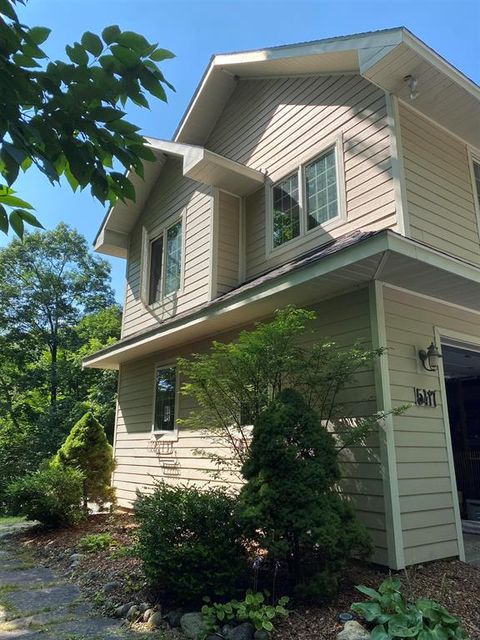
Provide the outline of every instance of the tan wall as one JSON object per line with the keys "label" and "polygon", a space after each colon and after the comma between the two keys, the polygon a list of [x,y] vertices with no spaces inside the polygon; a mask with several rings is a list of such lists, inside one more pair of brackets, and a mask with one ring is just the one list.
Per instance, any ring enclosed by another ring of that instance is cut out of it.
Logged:
{"label": "tan wall", "polygon": [[[160,177],[149,198],[143,213],[131,235],[128,259],[126,293],[122,337],[153,327],[159,321],[198,305],[209,300],[210,259],[210,241],[212,200],[210,189],[192,180],[183,177],[181,161],[169,158],[162,170]],[[183,261],[184,265],[184,277],[183,290],[169,303],[161,306],[155,311],[145,306],[141,300],[141,279],[142,227],[154,235],[171,215],[185,211],[184,231],[185,236]]]}
{"label": "tan wall", "polygon": [[400,126],[404,160],[406,188],[411,237],[475,265],[480,265],[480,238],[474,200],[473,188],[466,145],[404,105],[399,104]]}
{"label": "tan wall", "polygon": [[426,372],[422,367],[417,355],[418,349],[427,347],[434,338],[434,327],[463,333],[480,338],[480,317],[476,314],[385,287],[384,293],[386,325],[392,399],[394,406],[414,401],[414,387],[436,390],[437,408],[412,406],[404,415],[394,418],[395,440],[405,561],[407,565],[443,557],[455,556],[459,554],[454,508],[454,495],[448,458],[446,429],[444,420],[447,409],[442,403],[439,374]]}
{"label": "tan wall", "polygon": [[[206,349],[209,343],[204,342],[182,347],[174,352],[154,354],[147,359],[122,366],[120,374],[119,405],[115,438],[115,451],[117,466],[113,477],[120,506],[130,506],[135,498],[137,489],[150,488],[153,482],[152,476],[172,482],[194,481],[204,483],[212,479],[206,472],[210,465],[209,461],[194,454],[195,447],[205,448],[209,444],[201,434],[180,428],[178,441],[173,444],[173,453],[164,456],[155,454],[148,449],[152,420],[154,366],[156,362],[172,362],[179,356]],[[343,477],[342,486],[361,518],[370,529],[376,548],[376,560],[385,563],[387,557],[382,475],[379,458],[378,436],[373,434],[366,447],[358,447],[343,453]],[[329,337],[343,344],[351,344],[360,338],[370,345],[370,328],[368,294],[365,288],[348,296],[335,298],[318,305],[318,318],[316,326],[319,335]],[[370,412],[375,408],[373,370],[361,371],[345,395],[347,411],[353,415]],[[178,461],[177,475],[171,476],[162,469],[162,458]],[[191,399],[181,396],[180,401],[180,417],[184,417],[193,406]],[[214,337],[221,340],[233,339],[235,333]]]}
{"label": "tan wall", "polygon": [[212,297],[216,297],[232,289],[239,284],[240,254],[240,199],[222,191],[218,191],[218,202],[217,211],[218,219],[215,224],[216,233],[214,258],[215,262],[214,273],[216,285]]}
{"label": "tan wall", "polygon": [[384,93],[359,76],[324,76],[303,78],[287,78],[267,80],[240,80],[205,147],[259,170],[268,171],[269,179],[276,181],[289,174],[299,163],[321,151],[326,139],[339,132],[343,132],[343,146],[347,212],[347,221],[323,232],[317,229],[307,235],[304,242],[287,252],[283,251],[266,259],[265,222],[265,189],[260,190],[247,199],[246,224],[246,273],[247,279],[286,261],[293,257],[354,229],[377,229],[396,226],[394,195],[391,175],[390,140],[386,114],[386,103]]}

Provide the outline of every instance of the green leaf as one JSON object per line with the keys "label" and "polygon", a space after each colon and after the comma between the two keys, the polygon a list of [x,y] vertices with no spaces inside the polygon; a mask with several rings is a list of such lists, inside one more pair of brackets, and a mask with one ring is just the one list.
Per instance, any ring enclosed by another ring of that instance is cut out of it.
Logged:
{"label": "green leaf", "polygon": [[13,213],[17,213],[22,219],[26,223],[30,225],[35,227],[44,229],[43,225],[40,222],[31,212],[20,209],[15,209]]}
{"label": "green leaf", "polygon": [[103,49],[103,44],[99,36],[91,32],[87,31],[82,35],[81,42],[84,48],[88,51],[93,55],[97,57],[102,53]]}
{"label": "green leaf", "polygon": [[355,588],[360,592],[376,601],[380,601],[381,597],[380,593],[373,589],[363,585],[359,585],[355,587]]}
{"label": "green leaf", "polygon": [[19,207],[27,209],[34,209],[31,205],[25,201],[13,195],[13,190],[9,189],[5,190],[3,186],[0,190],[0,203],[8,206],[15,207]]}
{"label": "green leaf", "polygon": [[158,48],[150,55],[150,59],[156,62],[158,62],[167,59],[171,59],[176,57],[174,53],[168,50],[160,48]]}
{"label": "green leaf", "polygon": [[117,60],[123,64],[128,67],[133,67],[139,63],[139,57],[137,53],[126,47],[120,44],[116,44],[111,46],[112,53]]}
{"label": "green leaf", "polygon": [[12,20],[18,21],[17,15],[13,8],[12,3],[7,0],[0,0],[0,14],[2,14],[6,16]]}
{"label": "green leaf", "polygon": [[10,225],[17,236],[21,239],[23,239],[24,233],[24,224],[23,220],[17,212],[15,210],[10,214],[9,219]]}
{"label": "green leaf", "polygon": [[97,121],[109,123],[120,119],[126,114],[124,111],[110,107],[102,107],[97,107],[91,110],[90,117]]}
{"label": "green leaf", "polygon": [[125,31],[120,34],[117,38],[117,42],[127,47],[136,51],[141,54],[147,51],[151,46],[145,38],[141,35],[131,31]]}
{"label": "green leaf", "polygon": [[46,27],[37,26],[32,28],[28,31],[28,35],[36,45],[39,45],[46,41],[49,36],[52,30]]}
{"label": "green leaf", "polygon": [[40,64],[30,57],[26,55],[22,54],[17,54],[13,56],[14,63],[20,67],[31,68],[36,68],[40,67]]}
{"label": "green leaf", "polygon": [[387,632],[384,626],[385,625],[377,625],[372,629],[371,634],[371,640],[391,640],[392,636],[388,633]]}
{"label": "green leaf", "polygon": [[105,28],[102,33],[102,38],[106,44],[110,44],[116,41],[121,32],[120,28],[116,25],[112,25]]}
{"label": "green leaf", "polygon": [[24,150],[19,148],[12,144],[4,141],[2,147],[9,155],[18,165],[22,165],[27,156],[27,154]]}
{"label": "green leaf", "polygon": [[264,620],[262,623],[262,627],[267,631],[271,631],[275,628],[274,627],[271,621],[267,620]]}
{"label": "green leaf", "polygon": [[0,231],[4,233],[8,233],[9,224],[8,221],[8,216],[3,206],[0,203]]}
{"label": "green leaf", "polygon": [[69,45],[66,46],[66,52],[70,60],[75,64],[80,65],[84,65],[88,64],[89,57],[87,53],[83,47],[79,43],[75,43],[73,47]]}

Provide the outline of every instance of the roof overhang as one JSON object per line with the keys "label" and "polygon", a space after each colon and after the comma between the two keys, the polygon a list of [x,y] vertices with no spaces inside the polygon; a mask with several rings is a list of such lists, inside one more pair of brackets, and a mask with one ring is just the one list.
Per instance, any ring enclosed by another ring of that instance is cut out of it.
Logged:
{"label": "roof overhang", "polygon": [[217,154],[199,146],[148,138],[148,145],[156,157],[156,162],[144,162],[144,179],[131,170],[126,174],[136,189],[136,202],[118,200],[108,212],[94,241],[95,250],[105,254],[127,258],[128,238],[142,211],[168,157],[176,158],[182,161],[183,175],[200,183],[219,188],[240,196],[248,195],[262,186],[265,180],[263,173]]}
{"label": "roof overhang", "polygon": [[300,263],[293,268],[282,267],[225,295],[209,304],[166,322],[154,329],[125,339],[85,359],[85,367],[117,369],[123,363],[145,357],[155,352],[166,351],[213,336],[223,331],[258,320],[289,304],[308,306],[330,296],[361,287],[376,279],[406,289],[480,311],[480,269],[421,244],[386,230],[369,236],[365,239],[336,251],[326,252],[324,257],[314,262]]}
{"label": "roof overhang", "polygon": [[[385,91],[394,94],[426,116],[433,119],[463,139],[480,149],[480,88],[405,28],[396,28],[387,30],[252,51],[228,54],[220,54],[213,57],[182,119],[174,137],[175,141],[193,144],[204,144],[231,94],[240,78],[256,78],[289,76],[311,74],[333,74],[358,73]],[[404,80],[409,74],[417,79],[418,96],[411,101],[409,88]]]}

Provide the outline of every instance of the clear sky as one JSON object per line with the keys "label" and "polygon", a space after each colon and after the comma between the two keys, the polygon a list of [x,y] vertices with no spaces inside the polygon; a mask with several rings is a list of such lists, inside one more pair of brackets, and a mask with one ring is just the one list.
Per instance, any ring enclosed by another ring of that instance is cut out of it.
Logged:
{"label": "clear sky", "polygon": [[[177,57],[162,64],[162,70],[167,78],[176,88],[176,93],[170,95],[169,104],[153,102],[151,111],[128,108],[129,118],[143,128],[143,134],[167,139],[171,137],[212,54],[286,44],[399,26],[405,26],[469,77],[480,84],[480,0],[178,0],[29,0],[25,8],[18,4],[20,18],[30,26],[39,25],[51,27],[52,34],[43,48],[51,58],[65,58],[64,46],[79,39],[84,31],[100,32],[106,25],[117,24],[122,28],[142,33],[151,41],[173,51]],[[31,170],[15,186],[20,195],[35,206],[37,215],[48,229],[62,220],[75,227],[92,242],[105,211],[87,192],[73,194],[67,186],[51,187],[46,178]],[[120,259],[111,258],[113,283],[119,302],[123,297],[125,262]],[[0,233],[0,245],[7,241]]]}

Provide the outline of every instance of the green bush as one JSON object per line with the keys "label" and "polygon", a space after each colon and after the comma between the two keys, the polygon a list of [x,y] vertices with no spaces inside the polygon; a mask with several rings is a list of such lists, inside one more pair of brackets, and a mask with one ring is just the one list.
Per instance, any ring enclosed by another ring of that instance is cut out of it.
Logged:
{"label": "green bush", "polygon": [[98,534],[90,534],[80,539],[78,545],[79,549],[83,552],[90,553],[94,553],[108,548],[115,545],[115,541],[112,536],[108,533],[100,533]]}
{"label": "green bush", "polygon": [[232,597],[236,592],[237,585],[241,582],[246,570],[246,556],[240,538],[240,529],[233,517],[235,498],[221,488],[204,490],[189,486],[171,486],[158,482],[153,493],[148,495],[140,495],[135,504],[135,517],[139,524],[137,552],[143,563],[145,573],[152,589],[170,603],[183,605],[199,603],[205,594],[211,597]]}
{"label": "green bush", "polygon": [[104,429],[91,413],[87,412],[73,427],[67,438],[54,457],[51,464],[74,468],[81,471],[84,475],[83,492],[83,506],[86,513],[88,499],[101,505],[106,501],[113,501],[115,492],[111,486],[111,477],[114,467],[113,449],[107,440]]}
{"label": "green bush", "polygon": [[74,524],[82,519],[81,501],[82,497],[83,474],[75,469],[48,466],[44,466],[36,472],[28,474],[12,482],[7,488],[7,500],[10,511],[15,514],[24,516],[30,520],[37,520],[48,526],[55,527]]}
{"label": "green bush", "polygon": [[263,593],[255,593],[248,590],[245,597],[242,601],[232,600],[226,603],[208,603],[203,606],[201,610],[204,633],[204,637],[217,631],[226,623],[240,624],[244,622],[251,622],[254,626],[256,630],[264,630],[270,632],[274,630],[274,623],[277,618],[288,616],[288,610],[285,608],[290,598],[285,596],[279,599],[277,605],[270,605],[265,603],[265,598]]}
{"label": "green bush", "polygon": [[396,578],[390,577],[380,584],[378,591],[365,586],[357,586],[358,590],[369,597],[369,601],[353,604],[351,609],[370,623],[375,624],[371,635],[373,640],[391,640],[409,638],[420,640],[467,640],[468,636],[462,627],[458,618],[452,615],[443,606],[432,600],[423,598],[410,603],[400,592],[400,581]]}
{"label": "green bush", "polygon": [[286,566],[296,595],[307,600],[319,600],[328,598],[336,591],[338,579],[350,556],[370,553],[370,541],[366,530],[356,519],[352,509],[335,489],[340,474],[334,437],[322,425],[315,411],[307,405],[302,396],[294,390],[285,389],[259,417],[254,426],[249,456],[241,469],[247,483],[241,489],[238,507],[238,514],[245,527],[245,534],[267,550],[269,559]]}

